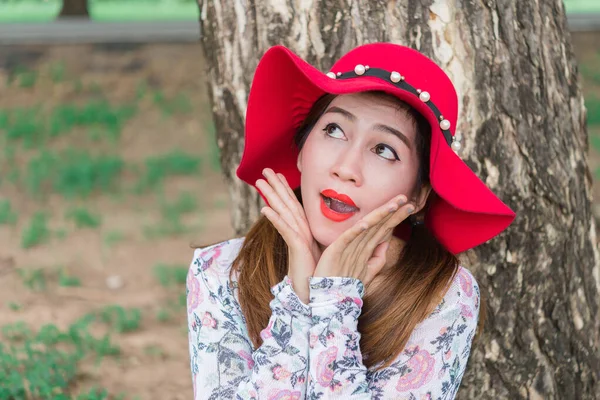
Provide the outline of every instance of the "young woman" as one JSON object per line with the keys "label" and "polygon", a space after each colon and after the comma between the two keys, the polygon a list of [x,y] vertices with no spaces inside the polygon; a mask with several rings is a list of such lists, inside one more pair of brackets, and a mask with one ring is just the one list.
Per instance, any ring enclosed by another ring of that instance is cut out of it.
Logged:
{"label": "young woman", "polygon": [[257,67],[248,101],[244,154],[236,175],[257,189],[268,205],[245,236],[195,250],[188,278],[189,343],[195,399],[453,399],[464,373],[480,315],[480,290],[473,275],[458,263],[457,254],[487,241],[504,230],[516,215],[486,187],[456,154],[460,149],[460,135],[454,131],[458,107],[457,96],[451,81],[437,65],[415,50],[385,42],[357,47],[342,57],[325,75],[281,45],[268,49]]}

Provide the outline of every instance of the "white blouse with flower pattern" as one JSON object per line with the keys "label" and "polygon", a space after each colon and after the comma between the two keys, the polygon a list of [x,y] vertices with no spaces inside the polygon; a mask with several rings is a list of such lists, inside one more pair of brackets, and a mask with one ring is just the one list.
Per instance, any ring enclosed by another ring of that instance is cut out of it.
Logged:
{"label": "white blouse with flower pattern", "polygon": [[235,238],[195,251],[187,279],[187,303],[191,365],[194,399],[249,399],[282,400],[317,399],[454,399],[465,370],[478,320],[480,294],[477,282],[468,270],[461,266],[445,296],[433,312],[414,329],[404,350],[388,368],[378,371],[364,367],[359,346],[360,335],[357,326],[363,302],[364,286],[360,280],[347,277],[310,277],[310,304],[303,304],[294,292],[288,276],[270,289],[274,297],[270,304],[272,313],[268,326],[261,332],[262,344],[257,350],[249,339],[245,319],[239,307],[236,276],[228,286],[230,267],[245,238]]}

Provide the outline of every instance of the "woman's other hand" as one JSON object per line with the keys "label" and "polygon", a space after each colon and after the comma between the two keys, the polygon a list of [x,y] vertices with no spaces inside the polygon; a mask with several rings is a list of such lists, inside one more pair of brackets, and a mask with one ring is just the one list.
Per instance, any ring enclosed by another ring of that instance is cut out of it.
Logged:
{"label": "woman's other hand", "polygon": [[309,279],[313,274],[321,255],[321,251],[310,230],[304,210],[284,176],[279,173],[275,173],[271,168],[264,168],[263,175],[267,180],[262,179],[256,180],[256,186],[266,198],[269,204],[261,209],[261,213],[267,217],[284,239],[288,247],[288,275],[291,279],[296,293],[306,305],[309,301]]}

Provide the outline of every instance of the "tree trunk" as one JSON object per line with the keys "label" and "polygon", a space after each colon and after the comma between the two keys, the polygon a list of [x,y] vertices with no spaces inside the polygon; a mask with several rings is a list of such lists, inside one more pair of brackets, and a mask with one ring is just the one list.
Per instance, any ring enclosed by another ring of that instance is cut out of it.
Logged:
{"label": "tree trunk", "polygon": [[489,309],[485,330],[473,349],[458,397],[472,399],[600,399],[600,274],[594,222],[591,210],[591,176],[587,163],[588,139],[585,124],[585,111],[562,1],[487,0],[483,2],[466,0],[318,0],[278,2],[263,0],[200,0],[202,43],[208,65],[208,79],[223,168],[233,202],[233,225],[237,233],[243,235],[259,214],[260,197],[234,176],[243,148],[243,129],[248,91],[258,59],[272,44],[283,44],[326,73],[335,60],[356,45],[380,40],[408,45],[429,55],[447,71],[458,89],[461,112],[457,130],[462,132],[464,148],[460,155],[482,180],[517,212],[517,219],[505,233],[463,256],[464,264],[475,274]]}
{"label": "tree trunk", "polygon": [[58,17],[60,18],[65,17],[82,17],[89,18],[88,4],[86,0],[63,0],[63,5]]}

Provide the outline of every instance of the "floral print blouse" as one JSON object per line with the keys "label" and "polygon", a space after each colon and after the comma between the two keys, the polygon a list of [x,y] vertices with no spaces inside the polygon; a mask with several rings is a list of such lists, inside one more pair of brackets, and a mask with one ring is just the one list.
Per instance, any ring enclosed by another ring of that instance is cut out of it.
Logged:
{"label": "floral print blouse", "polygon": [[347,277],[310,277],[310,302],[306,306],[295,294],[288,275],[270,290],[274,297],[270,304],[272,314],[267,327],[261,331],[262,345],[255,349],[249,338],[245,320],[238,302],[237,279],[229,283],[229,269],[245,238],[235,238],[195,251],[187,279],[187,307],[189,327],[189,346],[194,399],[249,399],[282,400],[317,399],[454,399],[465,370],[478,320],[480,294],[478,284],[468,270],[461,267],[445,296],[433,312],[415,328],[404,350],[389,367],[379,371],[368,369],[363,365],[359,344],[360,334],[357,327],[365,290],[361,280]]}

